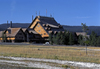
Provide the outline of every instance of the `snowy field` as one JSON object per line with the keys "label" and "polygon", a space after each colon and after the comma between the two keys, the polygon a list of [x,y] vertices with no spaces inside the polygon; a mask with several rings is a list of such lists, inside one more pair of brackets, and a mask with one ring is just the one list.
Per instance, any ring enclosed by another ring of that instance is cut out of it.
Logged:
{"label": "snowy field", "polygon": [[[56,67],[58,66],[54,66],[50,64],[51,65],[47,64],[47,62],[50,63],[60,64],[72,66],[79,67],[83,69],[100,69],[100,64],[91,63],[81,62],[67,61],[59,60],[45,59],[32,58],[28,58],[16,57],[8,57],[0,56],[0,59],[3,59],[1,60],[0,61],[0,64],[5,64],[3,63],[7,64],[11,64],[16,65],[16,64],[21,66],[24,67],[33,67],[37,68],[50,69],[65,69],[62,67],[58,67],[60,66]],[[69,67],[68,69],[70,69]]]}

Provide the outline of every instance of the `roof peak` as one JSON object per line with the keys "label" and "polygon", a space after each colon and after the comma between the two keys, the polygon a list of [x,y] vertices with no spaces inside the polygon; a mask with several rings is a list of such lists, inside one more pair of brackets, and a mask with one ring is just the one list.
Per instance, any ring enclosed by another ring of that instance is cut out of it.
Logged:
{"label": "roof peak", "polygon": [[42,18],[52,18],[54,17],[42,16],[37,16],[35,17]]}

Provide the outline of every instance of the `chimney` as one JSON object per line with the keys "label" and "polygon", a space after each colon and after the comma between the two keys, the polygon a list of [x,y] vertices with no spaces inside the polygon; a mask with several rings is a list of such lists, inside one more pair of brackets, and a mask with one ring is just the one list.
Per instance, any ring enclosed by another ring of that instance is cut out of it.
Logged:
{"label": "chimney", "polygon": [[10,21],[11,29],[12,27],[12,21]]}

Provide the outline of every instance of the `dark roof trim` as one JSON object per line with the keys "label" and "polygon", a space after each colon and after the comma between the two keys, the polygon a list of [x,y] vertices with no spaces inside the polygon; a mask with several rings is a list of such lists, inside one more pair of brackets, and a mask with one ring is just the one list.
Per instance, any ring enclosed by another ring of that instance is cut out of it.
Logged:
{"label": "dark roof trim", "polygon": [[37,15],[35,18],[29,26],[28,28],[30,28],[30,27],[33,23],[38,17]]}

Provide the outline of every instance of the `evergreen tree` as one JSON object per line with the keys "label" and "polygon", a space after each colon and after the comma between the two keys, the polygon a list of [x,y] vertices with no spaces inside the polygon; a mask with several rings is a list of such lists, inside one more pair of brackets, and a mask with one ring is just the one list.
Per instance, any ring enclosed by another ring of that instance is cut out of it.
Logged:
{"label": "evergreen tree", "polygon": [[83,37],[84,36],[80,35],[78,37],[78,42],[80,45],[84,45],[84,42]]}
{"label": "evergreen tree", "polygon": [[93,30],[90,36],[90,45],[92,46],[96,46],[96,42],[97,40],[96,36],[97,36],[95,32]]}
{"label": "evergreen tree", "polygon": [[59,45],[60,43],[60,37],[61,33],[57,33],[56,38],[55,37],[56,43],[55,44]]}
{"label": "evergreen tree", "polygon": [[49,41],[52,46],[53,43],[52,34],[50,32],[49,37]]}
{"label": "evergreen tree", "polygon": [[74,44],[74,38],[72,33],[70,33],[69,36],[69,44],[72,45]]}
{"label": "evergreen tree", "polygon": [[55,35],[54,34],[52,40],[53,38],[53,43],[59,45],[65,44],[66,38],[65,40],[65,36],[66,34],[61,32],[61,31]]}
{"label": "evergreen tree", "polygon": [[64,39],[64,44],[67,45],[69,44],[69,35],[70,33],[65,31],[64,36],[65,34]]}
{"label": "evergreen tree", "polygon": [[97,46],[99,46],[100,48],[100,35],[97,39]]}
{"label": "evergreen tree", "polygon": [[63,33],[62,32],[61,37],[60,44],[64,44],[64,37],[65,37]]}
{"label": "evergreen tree", "polygon": [[53,43],[56,44],[57,44],[56,41],[56,36],[54,34],[53,36],[52,40],[53,38]]}
{"label": "evergreen tree", "polygon": [[60,42],[61,46],[63,43],[64,45],[65,37],[64,33],[60,32],[61,33],[60,36]]}

